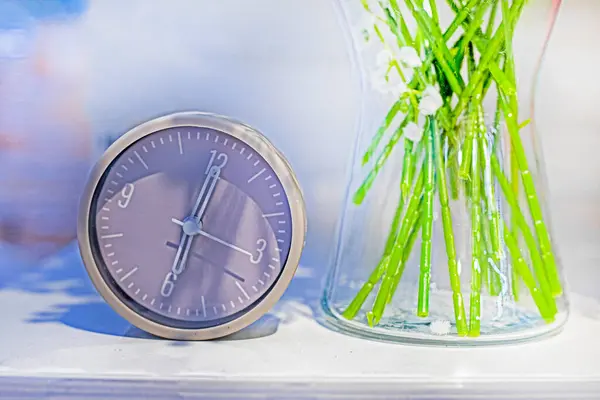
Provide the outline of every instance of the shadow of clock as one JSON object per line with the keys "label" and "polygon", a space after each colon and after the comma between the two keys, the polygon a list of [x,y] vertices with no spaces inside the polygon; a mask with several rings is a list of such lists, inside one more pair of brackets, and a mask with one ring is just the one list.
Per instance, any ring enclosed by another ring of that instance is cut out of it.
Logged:
{"label": "shadow of clock", "polygon": [[[49,296],[48,301],[42,309],[30,315],[25,322],[33,324],[60,323],[71,328],[85,331],[96,334],[135,338],[143,340],[154,340],[159,339],[136,328],[118,314],[98,295],[85,272],[75,244],[72,244],[36,268],[27,270],[22,269],[9,280],[0,278],[0,290],[9,289]],[[218,341],[248,340],[266,337],[275,334],[281,325],[289,324],[299,317],[317,319],[321,287],[322,269],[300,266],[294,278],[281,299],[270,311],[250,326]],[[169,341],[169,345],[182,346],[189,342]],[[309,261],[316,261],[308,251],[303,257]],[[53,295],[58,295],[59,303]],[[316,262],[311,265],[320,265]]]}
{"label": "shadow of clock", "polygon": [[[50,310],[38,312],[26,322],[31,323],[44,323],[59,322],[69,327],[99,334],[122,337],[126,337],[149,340],[163,340],[163,339],[150,334],[132,325],[120,316],[106,303],[101,300],[96,300],[86,303],[54,305]],[[269,336],[277,332],[280,320],[276,315],[266,314],[254,323],[242,330],[218,340],[249,340]],[[169,341],[173,346],[183,346],[190,343],[183,341]]]}

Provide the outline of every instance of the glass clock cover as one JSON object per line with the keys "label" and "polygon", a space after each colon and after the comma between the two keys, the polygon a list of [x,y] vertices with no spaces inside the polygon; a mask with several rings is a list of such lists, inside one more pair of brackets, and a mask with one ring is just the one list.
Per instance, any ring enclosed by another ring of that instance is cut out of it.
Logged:
{"label": "glass clock cover", "polygon": [[304,237],[304,220],[296,210],[301,198],[291,172],[279,153],[258,134],[246,127],[230,131],[214,126],[168,122],[163,125],[150,124],[136,133],[129,133],[110,149],[119,153],[113,157],[109,154],[105,161],[106,165],[83,208],[88,227],[84,232],[93,260],[92,273],[122,311],[135,313],[149,324],[168,329],[197,330],[223,326],[247,314],[266,298],[280,280],[285,267],[295,269],[298,262],[298,236]]}

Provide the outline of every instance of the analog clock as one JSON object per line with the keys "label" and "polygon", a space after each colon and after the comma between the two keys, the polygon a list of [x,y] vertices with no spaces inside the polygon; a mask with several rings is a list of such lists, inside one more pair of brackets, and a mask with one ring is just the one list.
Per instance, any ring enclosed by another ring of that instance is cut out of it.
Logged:
{"label": "analog clock", "polygon": [[224,117],[210,114],[188,112],[174,114],[144,123],[123,135],[109,148],[93,169],[80,206],[78,236],[81,253],[87,270],[98,291],[117,312],[139,328],[161,337],[186,340],[201,340],[217,338],[235,332],[252,323],[269,310],[285,291],[298,265],[306,234],[305,208],[300,189],[292,169],[281,153],[260,133],[251,127]]}

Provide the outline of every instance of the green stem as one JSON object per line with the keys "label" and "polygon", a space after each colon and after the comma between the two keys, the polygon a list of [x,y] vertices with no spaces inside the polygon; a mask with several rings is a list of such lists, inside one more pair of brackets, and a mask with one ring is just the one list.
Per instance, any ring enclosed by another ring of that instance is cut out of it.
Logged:
{"label": "green stem", "polygon": [[416,160],[416,156],[417,152],[413,152],[413,143],[411,140],[405,139],[404,157],[402,169],[401,186],[401,192],[404,196],[408,196],[412,183],[414,175],[414,167]]}
{"label": "green stem", "polygon": [[[543,260],[538,249],[537,242],[525,217],[521,211],[519,204],[512,190],[509,182],[502,170],[498,159],[496,155],[492,153],[491,162],[492,170],[504,194],[506,201],[511,209],[511,213],[522,235],[529,252],[529,255],[532,262],[534,271],[541,290],[545,297],[551,310],[556,311],[556,305],[552,296],[551,287],[548,280]],[[514,226],[511,231],[515,232]]]}
{"label": "green stem", "polygon": [[458,335],[463,336],[467,335],[468,331],[464,302],[461,290],[459,267],[458,266],[454,234],[453,230],[452,217],[449,202],[446,179],[446,168],[442,152],[440,135],[435,134],[434,120],[430,119],[431,128],[434,132],[434,151],[436,163],[436,172],[438,187],[438,195],[440,204],[446,252],[447,256],[451,290],[452,290],[456,326]]}
{"label": "green stem", "polygon": [[[480,61],[467,86],[460,96],[457,106],[455,107],[454,114],[455,118],[457,118],[470,100],[475,91],[483,81],[486,72],[494,60],[499,57],[501,47],[504,43],[505,35],[504,25],[511,22],[509,21],[503,21],[500,25],[495,34],[482,54]],[[511,20],[518,18],[525,0],[514,0],[511,10]]]}
{"label": "green stem", "polygon": [[346,309],[342,314],[344,318],[351,320],[357,315],[371,292],[383,275],[389,263],[389,255],[383,257],[378,264],[362,287]]}
{"label": "green stem", "polygon": [[553,296],[560,296],[562,293],[562,288],[554,256],[552,249],[551,238],[545,223],[541,206],[537,193],[534,181],[528,163],[524,148],[519,135],[519,126],[505,100],[502,97],[501,103],[504,113],[513,149],[519,169],[523,186],[532,220],[537,234],[542,257],[552,292]]}
{"label": "green stem", "polygon": [[459,172],[458,153],[455,149],[450,149],[448,153],[449,153],[448,159],[449,167],[449,175],[451,198],[456,201],[459,197]]}
{"label": "green stem", "polygon": [[376,268],[369,277],[342,315],[348,319],[353,319],[360,310],[374,287],[382,277],[389,262],[390,254],[391,253],[397,237],[399,233],[398,230],[404,209],[405,199],[409,194],[411,188],[413,163],[416,156],[412,151],[412,141],[406,140],[406,148],[403,169],[403,174],[399,198],[395,213],[389,231],[383,255]]}
{"label": "green stem", "polygon": [[445,44],[446,43],[441,32],[439,31],[439,27],[433,23],[427,13],[422,9],[417,10],[411,0],[405,0],[405,3],[413,15],[420,29],[426,36],[432,47],[433,53],[448,81],[453,91],[458,95],[462,93],[464,87],[464,83],[459,73],[453,70],[452,66],[453,62],[453,58]]}
{"label": "green stem", "polygon": [[355,204],[360,205],[363,201],[372,185],[376,177],[386,162],[389,156],[402,135],[404,127],[407,125],[410,119],[410,113],[406,115],[399,128],[391,137],[378,158],[372,170],[370,171],[360,187],[355,193],[353,200]]}
{"label": "green stem", "polygon": [[498,10],[499,0],[492,0],[493,5],[489,15],[488,24],[485,33],[486,36],[489,37],[492,35],[495,23],[496,15]]}
{"label": "green stem", "polygon": [[470,111],[467,116],[466,130],[466,134],[462,148],[462,162],[460,166],[459,173],[460,179],[465,180],[469,180],[471,176],[471,171],[473,144],[476,129],[477,121],[477,115],[475,111]]}
{"label": "green stem", "polygon": [[395,103],[390,109],[387,114],[382,124],[381,124],[371,142],[369,147],[363,156],[362,163],[363,166],[369,162],[372,157],[385,133],[391,125],[394,119],[401,110],[404,102],[401,100]]}
{"label": "green stem", "polygon": [[415,243],[422,225],[422,203],[420,207],[415,213],[416,219],[411,220],[412,227],[410,231],[409,236],[403,251],[402,255],[401,266],[393,278],[393,282],[390,290],[388,300],[388,305],[392,300],[394,295],[401,280],[404,270],[412,252]]}
{"label": "green stem", "polygon": [[484,136],[487,132],[485,124],[482,106],[480,104],[478,112],[479,127],[477,140],[480,153],[480,165],[483,181],[482,192],[487,214],[485,218],[489,223],[488,231],[491,248],[490,256],[496,268],[492,268],[489,275],[491,286],[491,294],[495,296],[501,293],[501,280],[496,269],[500,264],[499,262],[502,257],[501,232],[500,229],[501,218],[497,203],[490,163],[490,152]]}
{"label": "green stem", "polygon": [[495,267],[497,264],[493,258],[493,251],[491,245],[491,238],[488,221],[485,217],[481,219],[482,245],[482,251],[480,263],[482,276],[482,280],[487,286],[489,295],[496,296],[501,292],[497,288],[493,279]]}
{"label": "green stem", "polygon": [[384,311],[385,306],[390,296],[390,291],[393,284],[394,277],[398,275],[398,271],[401,267],[401,261],[405,247],[407,238],[412,225],[411,221],[418,219],[419,213],[419,206],[423,189],[425,176],[424,171],[424,167],[417,178],[413,192],[408,202],[407,209],[401,224],[401,228],[395,243],[380,286],[371,312],[367,313],[367,317],[370,327],[378,324]]}
{"label": "green stem", "polygon": [[513,262],[513,268],[517,269],[517,274],[521,276],[526,286],[529,290],[534,301],[541,315],[547,322],[551,322],[554,320],[555,312],[547,303],[547,299],[537,285],[535,279],[525,261],[521,253],[515,236],[510,231],[505,222],[504,231],[504,236],[506,244]]}
{"label": "green stem", "polygon": [[478,153],[478,142],[474,139],[471,157],[471,178],[470,182],[471,202],[472,243],[471,287],[470,306],[470,317],[469,336],[476,337],[480,335],[480,325],[481,307],[480,309],[482,279],[480,266],[481,252],[481,210],[480,181]]}
{"label": "green stem", "polygon": [[[518,164],[516,158],[516,154],[513,149],[511,144],[510,157],[510,175],[511,189],[518,204],[519,194],[519,169]],[[517,270],[513,268],[512,281],[512,289],[514,298],[518,301],[519,295],[518,291],[519,289],[519,279],[516,273]],[[516,214],[513,210],[511,213],[511,228],[516,239],[519,244],[519,236],[517,228],[518,224],[518,219]]]}
{"label": "green stem", "polygon": [[[505,24],[504,27],[506,39],[505,50],[504,73],[506,77],[505,81],[516,82],[514,63],[514,59],[512,47],[513,37],[512,24]],[[519,168],[514,147],[510,144],[510,162],[512,190],[518,203],[519,195]],[[519,113],[516,86],[506,88],[506,85],[499,84],[499,90],[510,96],[510,105],[515,120],[519,122]],[[518,300],[519,296],[518,290],[519,282],[517,269],[513,267],[511,277],[512,282],[511,285],[515,300]],[[513,212],[511,228],[515,237],[517,245],[519,242],[519,237],[517,227],[518,223]],[[509,3],[505,0],[501,0],[502,7],[502,15],[505,19],[509,14]]]}
{"label": "green stem", "polygon": [[430,9],[431,9],[432,18],[434,23],[439,26],[439,16],[438,14],[436,2],[438,0],[429,0]]}
{"label": "green stem", "polygon": [[432,241],[433,223],[433,203],[435,186],[434,165],[434,136],[436,135],[435,128],[434,117],[428,117],[428,121],[426,130],[426,134],[424,138],[426,147],[424,185],[424,206],[422,212],[423,217],[422,230],[421,254],[419,284],[417,315],[420,317],[425,317],[429,315],[429,301],[431,274]]}
{"label": "green stem", "polygon": [[485,14],[490,4],[489,2],[480,2],[476,12],[474,14],[472,22],[469,25],[465,32],[462,44],[462,51],[466,51],[467,46],[471,43],[473,38],[484,20]]}

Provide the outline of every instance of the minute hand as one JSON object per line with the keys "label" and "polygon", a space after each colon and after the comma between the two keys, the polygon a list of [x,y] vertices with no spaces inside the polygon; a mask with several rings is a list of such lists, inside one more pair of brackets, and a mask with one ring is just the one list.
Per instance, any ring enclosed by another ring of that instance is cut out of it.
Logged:
{"label": "minute hand", "polygon": [[[203,216],[211,197],[217,182],[218,182],[221,171],[221,168],[216,166],[212,166],[209,171],[206,179],[201,190],[193,209],[191,217],[192,217],[197,221],[195,222],[200,222]],[[209,185],[207,190],[207,185]]]}
{"label": "minute hand", "polygon": [[199,234],[212,240],[225,246],[235,250],[239,252],[248,256],[252,257],[252,255],[250,252],[243,249],[227,242],[208,233],[200,229]]}

